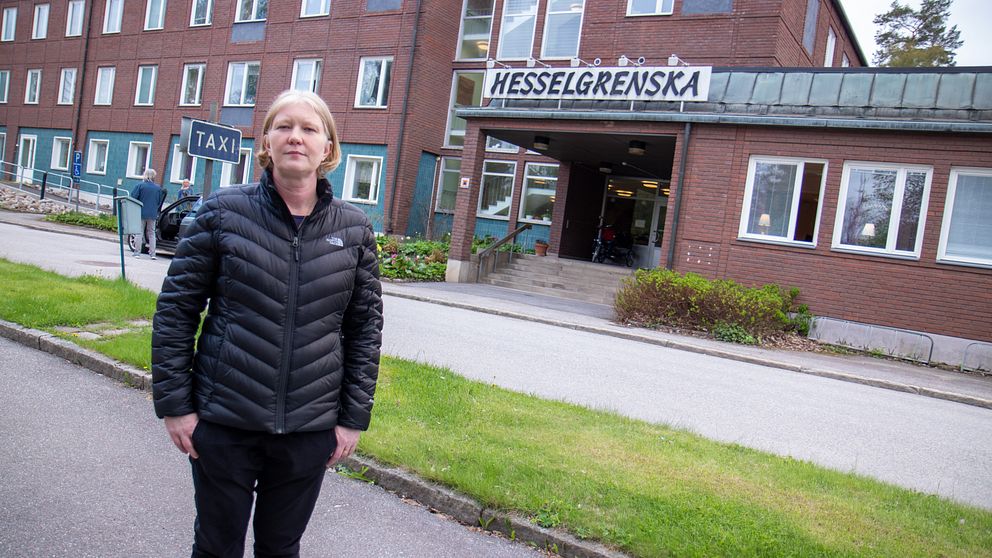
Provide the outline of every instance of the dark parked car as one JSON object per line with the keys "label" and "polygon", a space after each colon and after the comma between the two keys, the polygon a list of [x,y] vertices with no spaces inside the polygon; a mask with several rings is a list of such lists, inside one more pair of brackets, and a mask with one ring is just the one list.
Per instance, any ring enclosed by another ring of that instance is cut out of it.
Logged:
{"label": "dark parked car", "polygon": [[[202,202],[200,196],[185,196],[166,206],[160,212],[156,225],[156,252],[170,255],[174,254],[178,242],[187,227],[191,224],[197,210]],[[133,251],[140,239],[142,243],[142,253],[148,253],[148,246],[144,235],[129,235],[128,240],[129,246]]]}

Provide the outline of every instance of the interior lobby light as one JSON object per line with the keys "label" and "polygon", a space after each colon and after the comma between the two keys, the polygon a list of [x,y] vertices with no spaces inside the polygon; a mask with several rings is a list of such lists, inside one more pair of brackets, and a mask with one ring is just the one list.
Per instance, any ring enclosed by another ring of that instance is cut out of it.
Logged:
{"label": "interior lobby light", "polygon": [[630,155],[641,156],[645,154],[646,148],[646,143],[642,141],[633,140],[629,142],[628,148],[628,152]]}
{"label": "interior lobby light", "polygon": [[605,174],[611,174],[613,171],[613,167],[612,163],[608,162],[600,162],[598,171]]}
{"label": "interior lobby light", "polygon": [[650,189],[656,189],[658,186],[658,182],[652,181],[642,181],[643,188],[644,187]]}
{"label": "interior lobby light", "polygon": [[862,237],[871,238],[876,235],[876,228],[874,223],[866,223],[862,229],[861,234]]}
{"label": "interior lobby light", "polygon": [[550,137],[544,136],[539,135],[534,137],[533,148],[539,151],[544,151],[549,149],[550,141]]}

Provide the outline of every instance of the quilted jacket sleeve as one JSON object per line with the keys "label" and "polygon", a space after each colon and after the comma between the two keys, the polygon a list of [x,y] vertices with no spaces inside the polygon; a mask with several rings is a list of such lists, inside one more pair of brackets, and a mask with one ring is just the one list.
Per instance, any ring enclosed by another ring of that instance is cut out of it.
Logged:
{"label": "quilted jacket sleeve", "polygon": [[345,313],[342,327],[344,350],[344,374],[340,398],[339,425],[364,431],[369,427],[380,358],[381,335],[383,324],[383,312],[377,248],[371,224],[366,221],[354,288],[350,303]]}
{"label": "quilted jacket sleeve", "polygon": [[158,417],[179,416],[194,412],[192,367],[196,334],[200,323],[200,318],[212,291],[217,273],[218,257],[214,235],[220,216],[218,199],[214,197],[204,203],[188,233],[179,243],[159,296],[153,322],[152,349],[152,371],[154,408]]}

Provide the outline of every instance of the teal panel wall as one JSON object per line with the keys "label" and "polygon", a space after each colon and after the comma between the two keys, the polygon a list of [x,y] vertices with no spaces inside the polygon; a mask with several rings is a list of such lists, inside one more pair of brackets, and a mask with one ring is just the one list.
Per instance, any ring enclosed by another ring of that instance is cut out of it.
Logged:
{"label": "teal panel wall", "polygon": [[[497,239],[501,238],[510,232],[507,221],[498,220],[483,218],[477,218],[476,223],[475,236],[482,238],[487,236],[491,236]],[[525,248],[529,249],[533,248],[534,242],[539,239],[548,241],[550,234],[550,226],[546,225],[539,225],[535,224],[532,228],[521,233],[517,238],[516,243],[521,245]]]}
{"label": "teal panel wall", "polygon": [[[130,191],[141,179],[126,178],[126,169],[130,142],[135,141],[152,143],[152,135],[148,134],[121,133],[117,132],[89,131],[83,144],[79,147],[83,152],[82,179],[84,183],[88,181],[112,187],[121,179],[121,187]],[[105,175],[87,173],[90,140],[108,140],[108,155]],[[162,169],[155,169],[160,177],[156,181],[161,183]],[[153,153],[155,148],[152,144]]]}
{"label": "teal panel wall", "polygon": [[386,145],[357,144],[341,143],[342,155],[340,165],[326,177],[331,183],[334,196],[339,199],[343,199],[343,188],[347,164],[348,155],[371,156],[382,157],[382,162],[380,166],[379,187],[378,199],[376,204],[354,203],[352,204],[366,213],[369,217],[375,231],[384,232],[383,224],[384,220],[383,206],[385,198],[389,194],[385,178],[388,161],[388,151]]}
{"label": "teal panel wall", "polygon": [[433,239],[439,239],[445,235],[450,234],[452,228],[454,214],[449,213],[434,212],[434,222],[432,230],[432,235]]}
{"label": "teal panel wall", "polygon": [[433,215],[433,208],[431,202],[433,191],[435,186],[434,181],[439,156],[422,151],[419,164],[413,199],[408,217],[407,236],[424,237],[426,234],[427,222]]}
{"label": "teal panel wall", "polygon": [[[8,144],[19,145],[20,137],[24,135],[33,136],[37,138],[34,167],[35,171],[34,181],[40,183],[42,171],[50,173],[48,180],[53,183],[64,182],[68,185],[71,170],[54,170],[51,168],[52,152],[55,137],[72,137],[70,130],[31,128],[20,128],[18,137],[14,138],[7,137]],[[17,148],[10,148],[12,153]],[[71,169],[71,154],[69,168]],[[16,162],[15,158],[12,162]]]}

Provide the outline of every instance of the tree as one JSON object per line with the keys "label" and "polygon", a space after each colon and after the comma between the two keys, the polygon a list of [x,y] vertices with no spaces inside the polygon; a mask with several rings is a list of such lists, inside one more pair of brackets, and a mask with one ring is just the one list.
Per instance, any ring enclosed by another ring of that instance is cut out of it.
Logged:
{"label": "tree", "polygon": [[893,0],[889,11],[876,16],[874,22],[879,28],[875,36],[879,49],[874,56],[874,63],[879,66],[898,67],[920,67],[955,66],[955,52],[963,43],[956,25],[948,29],[947,24],[952,0],[923,0],[919,10],[914,10],[910,7]]}

